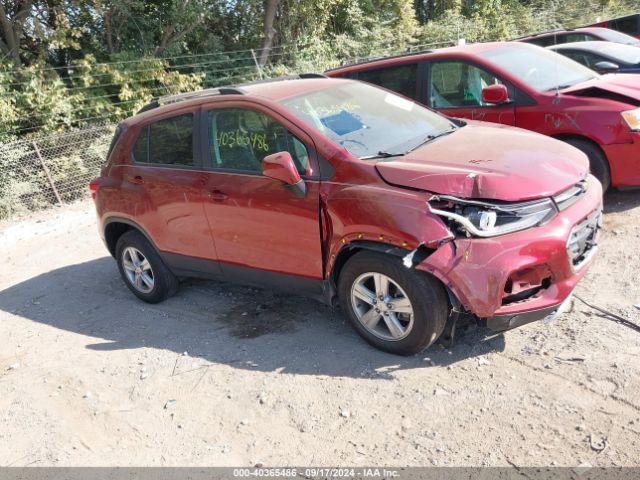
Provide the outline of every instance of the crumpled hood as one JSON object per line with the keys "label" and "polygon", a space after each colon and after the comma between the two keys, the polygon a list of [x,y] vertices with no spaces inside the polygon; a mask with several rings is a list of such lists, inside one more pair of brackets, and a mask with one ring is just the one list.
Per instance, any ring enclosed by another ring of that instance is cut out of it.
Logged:
{"label": "crumpled hood", "polygon": [[583,96],[587,94],[590,96],[598,96],[598,91],[610,92],[618,96],[627,98],[619,98],[619,100],[634,105],[640,105],[640,80],[637,74],[609,74],[586,82],[582,82],[578,84],[561,91],[562,94]]}
{"label": "crumpled hood", "polygon": [[518,201],[547,197],[563,191],[586,177],[589,169],[588,160],[582,152],[560,141],[518,128],[481,122],[468,122],[468,125],[448,135],[435,139],[405,156],[378,162],[376,168],[382,178],[390,184],[467,198]]}

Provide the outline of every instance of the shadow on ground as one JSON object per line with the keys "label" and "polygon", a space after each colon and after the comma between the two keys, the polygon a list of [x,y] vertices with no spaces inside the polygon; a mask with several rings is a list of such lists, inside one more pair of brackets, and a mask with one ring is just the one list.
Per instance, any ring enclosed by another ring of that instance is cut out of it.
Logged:
{"label": "shadow on ground", "polygon": [[238,368],[286,373],[371,378],[391,378],[390,373],[398,370],[430,367],[427,357],[436,365],[446,365],[471,357],[505,349],[502,335],[489,338],[489,330],[477,328],[467,332],[450,350],[436,344],[421,355],[413,357],[400,357],[381,352],[368,345],[350,328],[340,310],[301,297],[218,282],[190,280],[184,284],[177,295],[161,304],[151,305],[141,302],[128,291],[121,280],[112,257],[99,259],[54,270],[0,291],[0,310],[53,327],[91,337],[85,348],[104,352],[145,347],[170,350],[179,354],[186,352],[192,357],[200,357],[210,362],[229,365]]}
{"label": "shadow on ground", "polygon": [[613,213],[626,211],[640,206],[640,189],[622,190],[612,188],[604,195],[604,213]]}

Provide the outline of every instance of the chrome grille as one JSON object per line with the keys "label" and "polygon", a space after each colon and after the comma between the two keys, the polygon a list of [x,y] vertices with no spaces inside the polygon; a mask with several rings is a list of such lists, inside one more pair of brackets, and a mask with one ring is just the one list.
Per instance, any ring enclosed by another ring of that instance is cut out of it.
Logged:
{"label": "chrome grille", "polygon": [[567,241],[567,251],[571,265],[574,271],[578,270],[589,261],[597,249],[597,244],[598,232],[602,225],[602,211],[599,209],[593,212],[587,217],[579,223],[574,226]]}
{"label": "chrome grille", "polygon": [[554,196],[553,199],[557,206],[559,211],[562,211],[569,207],[579,200],[587,191],[587,183],[585,179],[577,184],[562,192]]}

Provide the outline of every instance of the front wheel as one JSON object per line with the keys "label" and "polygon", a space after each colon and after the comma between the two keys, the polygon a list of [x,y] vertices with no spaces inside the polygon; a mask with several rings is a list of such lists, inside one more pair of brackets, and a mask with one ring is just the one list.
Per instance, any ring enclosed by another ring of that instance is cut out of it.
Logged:
{"label": "front wheel", "polygon": [[418,353],[436,341],[444,329],[448,313],[448,305],[446,293],[438,281],[424,273],[403,267],[401,259],[373,252],[363,251],[351,257],[341,271],[338,281],[338,287],[341,304],[355,330],[370,344],[380,349],[394,354],[409,355]]}

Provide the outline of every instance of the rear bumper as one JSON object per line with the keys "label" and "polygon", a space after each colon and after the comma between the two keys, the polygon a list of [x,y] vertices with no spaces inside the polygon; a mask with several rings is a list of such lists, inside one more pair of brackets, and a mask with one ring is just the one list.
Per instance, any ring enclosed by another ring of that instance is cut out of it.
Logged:
{"label": "rear bumper", "polygon": [[590,218],[602,208],[602,190],[599,182],[590,175],[588,190],[579,201],[560,213],[549,223],[532,229],[492,238],[458,238],[441,246],[416,268],[430,273],[440,279],[452,292],[465,310],[499,329],[513,328],[519,325],[544,318],[560,306],[568,297],[585,274],[594,257],[595,250],[582,258],[578,265],[573,264],[568,249],[575,227]]}
{"label": "rear bumper", "polygon": [[495,331],[503,331],[512,329],[530,323],[541,320],[548,321],[552,321],[566,311],[570,304],[572,297],[568,296],[561,304],[530,311],[519,313],[497,315],[486,319],[484,323],[489,328]]}

